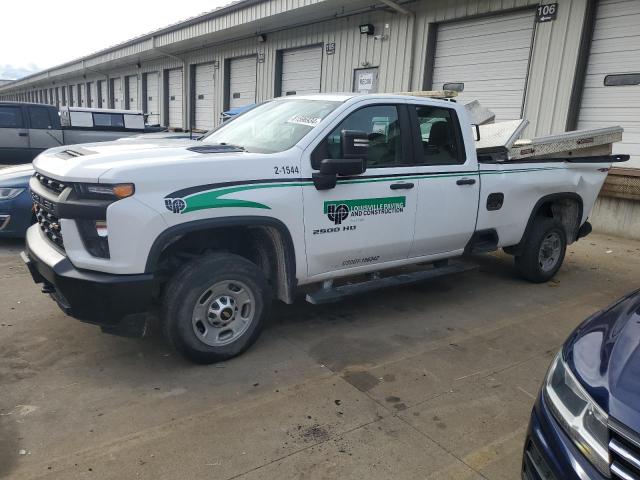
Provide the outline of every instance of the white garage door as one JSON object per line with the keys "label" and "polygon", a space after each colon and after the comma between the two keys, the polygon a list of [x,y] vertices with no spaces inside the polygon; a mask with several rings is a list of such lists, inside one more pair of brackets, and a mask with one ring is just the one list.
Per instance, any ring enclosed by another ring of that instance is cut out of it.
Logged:
{"label": "white garage door", "polygon": [[311,47],[287,50],[282,53],[282,68],[281,93],[283,96],[290,95],[320,93],[320,85],[322,62],[322,46]]}
{"label": "white garage door", "polygon": [[256,85],[257,63],[256,57],[247,57],[230,60],[229,65],[230,70],[229,75],[229,108],[233,108],[255,103],[256,99]]}
{"label": "white garage door", "polygon": [[87,107],[86,100],[86,86],[83,82],[82,84],[78,84],[78,106],[83,107]]}
{"label": "white garage door", "polygon": [[128,94],[128,99],[127,108],[130,110],[134,110],[138,109],[138,87],[137,76],[133,75],[135,76],[130,76],[126,77]]}
{"label": "white garage door", "polygon": [[169,122],[168,126],[174,128],[183,128],[183,78],[182,69],[175,69],[168,72],[168,104]]}
{"label": "white garage door", "polygon": [[195,128],[205,130],[209,130],[215,126],[214,109],[214,68],[213,64],[204,64],[195,66]]}
{"label": "white garage door", "polygon": [[123,109],[124,107],[122,85],[121,78],[112,78],[112,92],[111,107],[115,109]]}
{"label": "white garage door", "polygon": [[[640,168],[640,0],[602,0],[597,7],[597,15],[586,75],[578,123],[578,129],[601,127],[611,125],[620,125],[624,127],[623,142],[614,145],[614,153],[627,153],[631,155],[631,160],[618,166],[628,168]],[[610,86],[604,85],[607,76],[607,82]]]}
{"label": "white garage door", "polygon": [[88,85],[88,99],[89,107],[96,108],[97,108],[97,89],[96,82],[89,82]]}
{"label": "white garage door", "polygon": [[99,99],[97,104],[98,108],[107,108],[108,104],[108,97],[107,82],[106,80],[102,80],[98,82],[99,84],[99,90],[100,94]]}
{"label": "white garage door", "polygon": [[519,12],[441,24],[438,29],[433,75],[433,89],[441,89],[444,83],[464,82],[464,93],[460,95],[460,102],[465,103],[476,99],[495,112],[497,121],[517,119],[521,118],[534,25],[534,12],[529,10]]}
{"label": "white garage door", "polygon": [[150,125],[156,125],[160,123],[160,103],[159,99],[160,95],[159,86],[159,76],[157,72],[152,72],[145,75],[146,88],[146,105],[144,113],[148,114],[147,121]]}

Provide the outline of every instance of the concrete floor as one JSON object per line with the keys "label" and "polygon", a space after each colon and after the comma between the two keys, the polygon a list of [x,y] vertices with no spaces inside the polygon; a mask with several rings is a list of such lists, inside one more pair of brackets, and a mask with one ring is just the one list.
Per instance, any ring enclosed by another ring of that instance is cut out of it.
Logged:
{"label": "concrete floor", "polygon": [[515,277],[510,256],[499,254],[477,258],[480,270],[406,288],[384,291],[329,306],[315,307],[301,300],[294,306],[276,306],[271,323],[255,346],[241,357],[220,365],[194,366],[172,353],[158,335],[137,341],[104,335],[96,328],[65,317],[31,281],[16,255],[20,243],[4,241],[0,248],[0,477],[15,479],[51,478],[162,479],[192,478],[231,479],[517,479],[529,412],[548,364],[568,333],[585,317],[640,285],[640,243],[594,234],[569,248],[566,263],[554,282],[535,286]]}

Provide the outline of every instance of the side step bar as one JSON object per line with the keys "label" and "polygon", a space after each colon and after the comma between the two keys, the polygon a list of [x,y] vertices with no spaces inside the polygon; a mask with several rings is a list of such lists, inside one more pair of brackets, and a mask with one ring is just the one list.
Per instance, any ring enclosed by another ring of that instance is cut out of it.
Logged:
{"label": "side step bar", "polygon": [[460,273],[476,269],[478,266],[459,263],[457,263],[415,272],[402,274],[381,278],[377,278],[353,284],[349,284],[336,287],[322,288],[315,292],[307,294],[306,301],[312,304],[325,304],[339,301],[349,296],[361,294],[387,287],[395,287],[419,282],[452,274]]}

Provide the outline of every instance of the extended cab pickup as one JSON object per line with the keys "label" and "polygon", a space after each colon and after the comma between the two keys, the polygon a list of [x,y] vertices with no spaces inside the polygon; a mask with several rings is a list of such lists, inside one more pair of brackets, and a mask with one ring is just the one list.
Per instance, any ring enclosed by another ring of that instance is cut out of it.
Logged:
{"label": "extended cab pickup", "polygon": [[115,140],[123,137],[151,131],[158,131],[158,128],[146,126],[144,114],[138,111],[81,108],[77,107],[63,107],[59,110],[56,106],[23,102],[0,102],[0,164],[21,164],[29,162],[40,153],[49,148],[65,145]]}
{"label": "extended cab pickup", "polygon": [[[537,283],[551,279],[563,262],[566,246],[591,231],[587,219],[615,156],[603,155],[587,159],[553,158],[478,162],[471,125],[464,106],[447,101],[395,95],[324,95],[279,98],[260,105],[215,130],[199,141],[126,144],[115,142],[48,150],[34,161],[36,172],[30,183],[39,223],[28,230],[24,258],[34,278],[68,315],[101,326],[104,331],[131,335],[144,333],[148,313],[158,305],[165,334],[174,347],[196,362],[214,362],[240,354],[258,337],[273,298],[292,303],[299,288],[305,286],[308,301],[319,304],[385,285],[398,285],[464,269],[446,260],[471,252],[489,252],[501,247],[515,256],[515,264],[524,278]],[[428,263],[431,267],[401,275],[388,275],[389,268]],[[361,283],[340,284],[342,278],[356,276]]]}

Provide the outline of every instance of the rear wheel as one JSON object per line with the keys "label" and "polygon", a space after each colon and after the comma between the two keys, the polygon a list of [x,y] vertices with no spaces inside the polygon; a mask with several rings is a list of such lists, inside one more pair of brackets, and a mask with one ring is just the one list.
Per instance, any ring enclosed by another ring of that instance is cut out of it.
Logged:
{"label": "rear wheel", "polygon": [[522,250],[522,254],[515,257],[515,265],[522,277],[534,283],[540,283],[548,281],[557,273],[563,262],[567,244],[565,231],[563,225],[556,219],[544,217],[539,217],[535,221]]}
{"label": "rear wheel", "polygon": [[199,258],[184,265],[174,276],[167,286],[163,306],[164,333],[169,342],[186,357],[198,363],[211,363],[229,359],[245,351],[259,336],[269,309],[271,298],[269,287],[261,271],[254,264],[242,257],[233,254],[218,253]]}

